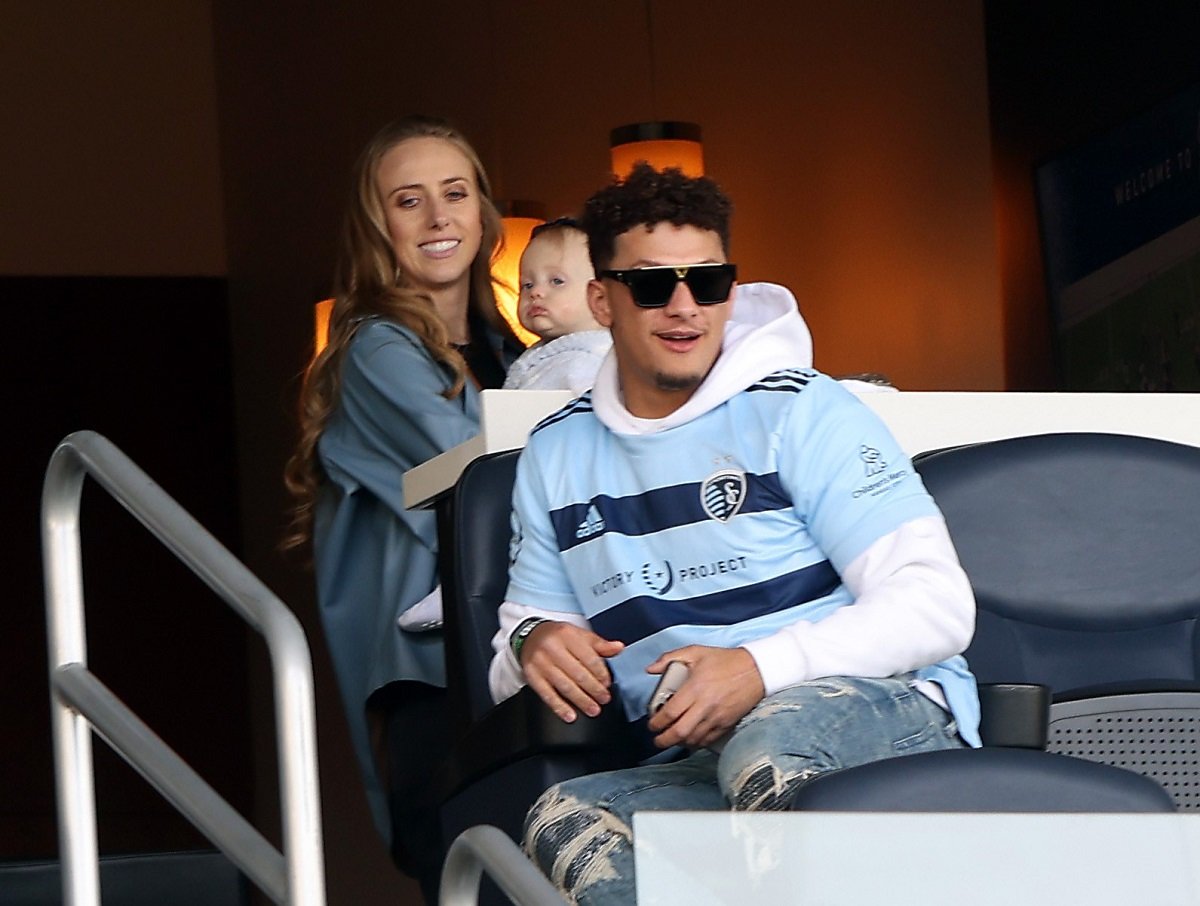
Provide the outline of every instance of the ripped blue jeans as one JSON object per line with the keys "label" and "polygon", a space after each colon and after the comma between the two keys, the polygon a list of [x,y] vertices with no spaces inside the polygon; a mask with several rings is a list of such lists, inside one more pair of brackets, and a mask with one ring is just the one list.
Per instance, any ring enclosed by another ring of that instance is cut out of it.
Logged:
{"label": "ripped blue jeans", "polygon": [[524,847],[541,869],[570,902],[591,906],[635,903],[633,813],[645,810],[788,810],[800,784],[823,772],[905,754],[966,746],[950,714],[910,686],[910,676],[879,679],[831,677],[791,687],[765,698],[740,721],[719,754],[704,749],[672,763],[648,765],[571,779],[549,788],[532,807],[526,819]]}

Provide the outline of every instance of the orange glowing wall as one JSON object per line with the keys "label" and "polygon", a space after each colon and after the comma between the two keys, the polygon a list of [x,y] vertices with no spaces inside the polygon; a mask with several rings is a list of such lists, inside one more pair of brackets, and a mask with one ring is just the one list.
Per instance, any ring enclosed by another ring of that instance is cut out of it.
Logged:
{"label": "orange glowing wall", "polygon": [[537,341],[538,337],[521,326],[517,314],[517,302],[519,294],[519,270],[520,258],[529,241],[532,230],[543,221],[537,218],[510,216],[504,218],[504,247],[500,256],[493,263],[492,272],[496,297],[502,316],[526,347]]}
{"label": "orange glowing wall", "polygon": [[[501,67],[497,97],[514,105],[509,115],[489,116],[486,131],[502,156],[507,193],[540,198],[554,214],[572,210],[608,177],[608,131],[625,123],[656,119],[692,121],[703,128],[703,168],[734,200],[732,255],[744,280],[775,281],[792,289],[813,332],[816,365],[833,373],[880,371],[902,387],[913,389],[1004,389],[1004,351],[993,203],[982,4],[940,0],[920,5],[855,2],[834,5],[766,0],[751,11],[727,11],[717,29],[683,0],[654,0],[655,38],[657,104],[650,107],[646,67],[626,21],[636,11],[630,2],[590,20],[541,4],[538,16],[496,23],[508,59],[540,59],[548,34],[569,47],[602,46],[599,34],[625,35],[620,57],[595,57],[604,77],[590,79],[583,104],[577,80],[545,78],[554,65]],[[537,98],[538,127],[534,138],[515,98]]]}

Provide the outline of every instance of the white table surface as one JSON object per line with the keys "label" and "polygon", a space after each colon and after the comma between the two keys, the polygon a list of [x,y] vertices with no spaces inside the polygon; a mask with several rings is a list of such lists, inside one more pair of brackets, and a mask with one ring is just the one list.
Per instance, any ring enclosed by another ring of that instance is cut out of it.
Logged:
{"label": "white table surface", "polygon": [[971,906],[1200,906],[1200,814],[970,814],[645,812],[634,817],[638,906],[773,906],[792,903],[807,906],[928,906],[945,903]]}
{"label": "white table surface", "polygon": [[[908,455],[944,447],[1028,434],[1101,431],[1149,436],[1200,446],[1200,394],[1124,394],[900,391],[863,393],[859,397],[887,423]],[[403,478],[405,503],[410,508],[428,507],[439,494],[451,487],[467,464],[483,454],[522,447],[532,426],[573,398],[568,391],[520,391],[486,390],[481,393],[481,429],[479,435],[407,472]]]}

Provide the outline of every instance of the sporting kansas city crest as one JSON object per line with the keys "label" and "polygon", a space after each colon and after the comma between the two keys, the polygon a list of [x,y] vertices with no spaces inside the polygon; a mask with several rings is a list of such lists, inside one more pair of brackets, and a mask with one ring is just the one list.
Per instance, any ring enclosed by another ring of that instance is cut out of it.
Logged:
{"label": "sporting kansas city crest", "polygon": [[727,522],[740,511],[746,495],[747,483],[744,472],[730,469],[718,471],[704,480],[700,490],[702,507],[709,517],[722,522]]}

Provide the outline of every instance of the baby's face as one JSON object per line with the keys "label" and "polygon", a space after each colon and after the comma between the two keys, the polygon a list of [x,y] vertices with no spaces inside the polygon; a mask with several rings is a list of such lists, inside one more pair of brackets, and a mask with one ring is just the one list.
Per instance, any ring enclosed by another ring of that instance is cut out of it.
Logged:
{"label": "baby's face", "polygon": [[586,238],[576,231],[552,232],[538,237],[527,246],[520,263],[518,317],[523,326],[543,339],[554,339],[567,334],[601,327],[592,316],[587,300],[587,285],[594,275],[588,254]]}

